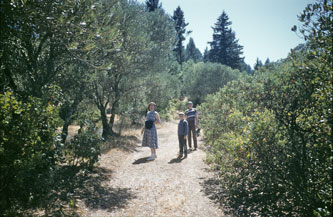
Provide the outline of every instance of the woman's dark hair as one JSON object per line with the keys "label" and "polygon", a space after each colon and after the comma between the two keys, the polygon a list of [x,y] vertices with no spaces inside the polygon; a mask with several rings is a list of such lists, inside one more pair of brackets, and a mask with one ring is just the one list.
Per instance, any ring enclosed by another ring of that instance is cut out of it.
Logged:
{"label": "woman's dark hair", "polygon": [[148,111],[150,111],[150,105],[154,105],[155,109],[156,108],[156,104],[153,102],[151,102],[149,103],[147,109],[148,107]]}

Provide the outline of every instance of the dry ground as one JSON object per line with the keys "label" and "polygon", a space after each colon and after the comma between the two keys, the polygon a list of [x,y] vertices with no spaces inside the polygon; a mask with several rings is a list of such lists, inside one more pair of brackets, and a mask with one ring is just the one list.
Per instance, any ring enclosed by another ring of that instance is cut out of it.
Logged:
{"label": "dry ground", "polygon": [[177,129],[177,122],[173,121],[164,124],[158,127],[159,145],[157,152],[158,157],[155,161],[149,162],[145,160],[150,154],[150,150],[140,146],[138,130],[130,132],[138,137],[128,136],[128,141],[132,141],[131,145],[119,144],[115,149],[114,147],[102,155],[98,170],[100,171],[96,183],[89,184],[90,192],[96,192],[93,194],[81,195],[78,203],[80,216],[131,217],[168,217],[179,216],[184,217],[188,216],[195,217],[213,217],[224,216],[222,211],[205,193],[204,184],[212,175],[209,171],[207,166],[204,162],[205,156],[205,152],[199,149],[190,153],[186,159],[180,160],[177,159],[178,148]]}

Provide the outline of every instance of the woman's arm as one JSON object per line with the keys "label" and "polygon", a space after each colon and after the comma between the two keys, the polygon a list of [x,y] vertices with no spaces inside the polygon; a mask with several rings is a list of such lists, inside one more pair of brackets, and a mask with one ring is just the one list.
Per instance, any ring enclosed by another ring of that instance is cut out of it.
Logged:
{"label": "woman's arm", "polygon": [[156,112],[155,117],[156,121],[155,122],[156,124],[160,124],[161,122],[159,114]]}

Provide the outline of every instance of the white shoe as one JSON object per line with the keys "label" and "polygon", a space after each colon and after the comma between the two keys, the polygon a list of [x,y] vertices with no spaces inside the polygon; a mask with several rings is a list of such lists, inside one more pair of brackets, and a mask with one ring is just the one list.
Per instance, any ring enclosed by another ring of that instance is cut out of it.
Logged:
{"label": "white shoe", "polygon": [[150,156],[148,159],[147,157],[147,161],[151,161],[155,159],[154,155]]}

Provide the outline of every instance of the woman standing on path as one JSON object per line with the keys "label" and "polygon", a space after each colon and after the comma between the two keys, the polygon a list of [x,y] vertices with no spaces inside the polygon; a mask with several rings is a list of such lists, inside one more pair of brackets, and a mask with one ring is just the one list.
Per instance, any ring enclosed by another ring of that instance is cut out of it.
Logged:
{"label": "woman standing on path", "polygon": [[150,102],[148,106],[148,110],[145,125],[140,133],[143,134],[142,146],[145,147],[150,147],[151,151],[151,156],[146,160],[153,160],[157,158],[156,151],[158,147],[158,141],[157,132],[155,124],[160,123],[160,119],[159,115],[155,110],[156,105],[154,102]]}

